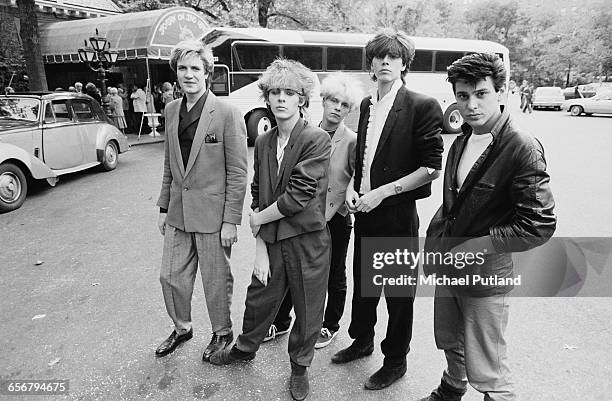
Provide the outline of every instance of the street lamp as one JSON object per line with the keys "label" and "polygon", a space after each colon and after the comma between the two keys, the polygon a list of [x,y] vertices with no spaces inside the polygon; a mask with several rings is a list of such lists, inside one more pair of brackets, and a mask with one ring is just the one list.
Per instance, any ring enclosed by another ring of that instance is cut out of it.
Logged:
{"label": "street lamp", "polygon": [[99,36],[98,30],[96,29],[96,35],[89,38],[90,45],[88,45],[87,40],[84,40],[85,47],[78,49],[79,60],[84,63],[93,71],[97,72],[100,78],[102,97],[102,105],[107,115],[111,114],[108,104],[106,84],[106,72],[109,71],[116,62],[118,57],[118,52],[116,51],[109,50],[111,46],[105,37]]}

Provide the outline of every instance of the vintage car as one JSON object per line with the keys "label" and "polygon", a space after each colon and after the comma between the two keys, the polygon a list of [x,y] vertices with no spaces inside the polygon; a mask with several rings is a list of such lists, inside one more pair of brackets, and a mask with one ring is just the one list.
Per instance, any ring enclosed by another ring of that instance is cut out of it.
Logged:
{"label": "vintage car", "polygon": [[578,116],[583,113],[588,116],[589,116],[595,113],[600,114],[612,114],[612,91],[610,92],[606,92],[600,93],[590,98],[571,99],[564,102],[562,109],[569,112],[573,116]]}
{"label": "vintage car", "polygon": [[113,125],[97,102],[87,95],[64,92],[51,93],[17,93],[0,96],[0,213],[18,209],[26,199],[29,183],[38,180],[46,180],[51,186],[55,185],[60,175],[74,172],[100,165],[106,171],[114,170],[118,162],[118,154],[127,151],[129,147],[126,136]]}
{"label": "vintage car", "polygon": [[565,100],[562,89],[558,87],[539,87],[535,90],[532,101],[532,106],[534,110],[540,108],[552,108],[557,110],[561,110],[561,106]]}

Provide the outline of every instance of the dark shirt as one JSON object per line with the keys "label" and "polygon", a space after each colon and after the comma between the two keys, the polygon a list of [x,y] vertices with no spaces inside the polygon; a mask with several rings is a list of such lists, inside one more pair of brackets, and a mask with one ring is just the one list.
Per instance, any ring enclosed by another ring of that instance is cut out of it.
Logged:
{"label": "dark shirt", "polygon": [[186,104],[187,100],[186,95],[182,100],[179,113],[178,138],[185,169],[187,166],[189,157],[194,137],[195,137],[197,126],[208,94],[207,90],[198,100],[188,112]]}

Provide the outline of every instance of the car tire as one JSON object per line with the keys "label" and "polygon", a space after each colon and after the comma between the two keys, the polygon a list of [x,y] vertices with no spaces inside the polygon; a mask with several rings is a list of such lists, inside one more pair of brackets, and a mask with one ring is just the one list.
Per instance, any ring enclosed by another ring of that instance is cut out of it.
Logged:
{"label": "car tire", "polygon": [[450,134],[456,134],[461,133],[461,127],[464,121],[459,111],[456,103],[452,103],[446,110],[443,117],[443,122],[444,132]]}
{"label": "car tire", "polygon": [[574,105],[570,107],[570,114],[573,116],[580,116],[581,113],[582,115],[583,110],[582,106]]}
{"label": "car tire", "polygon": [[118,153],[117,146],[114,141],[109,141],[106,145],[104,151],[102,163],[102,166],[105,171],[110,171],[114,170],[117,166],[118,162]]}
{"label": "car tire", "polygon": [[14,164],[9,162],[0,165],[0,213],[3,213],[18,209],[24,202],[26,198],[28,187],[27,179],[21,168]]}
{"label": "car tire", "polygon": [[259,109],[252,112],[248,119],[247,126],[247,140],[248,144],[252,146],[258,136],[273,128],[273,119],[269,115],[268,111]]}

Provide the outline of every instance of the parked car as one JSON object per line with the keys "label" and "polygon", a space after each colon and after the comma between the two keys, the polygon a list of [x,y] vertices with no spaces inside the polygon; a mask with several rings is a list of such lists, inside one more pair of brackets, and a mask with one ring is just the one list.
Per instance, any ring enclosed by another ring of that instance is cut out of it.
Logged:
{"label": "parked car", "polygon": [[87,95],[65,92],[51,93],[17,93],[0,97],[0,213],[17,209],[24,203],[28,189],[28,183],[37,180],[45,180],[54,187],[60,175],[74,172],[101,165],[103,169],[109,171],[116,168],[118,161],[118,154],[127,151],[129,147],[126,136],[112,124],[98,103]]}
{"label": "parked car", "polygon": [[583,113],[589,116],[595,113],[608,114],[612,114],[612,91],[598,94],[591,98],[571,99],[564,102],[562,109],[566,111],[569,111],[572,116],[578,116]]}
{"label": "parked car", "polygon": [[533,109],[544,108],[552,108],[560,111],[562,105],[565,100],[562,89],[558,87],[538,87],[535,91],[533,96],[532,105]]}
{"label": "parked car", "polygon": [[583,85],[578,85],[578,89],[579,93],[576,97],[576,86],[568,87],[563,90],[565,100],[577,98],[588,98],[593,96],[597,93],[594,84],[587,84]]}

